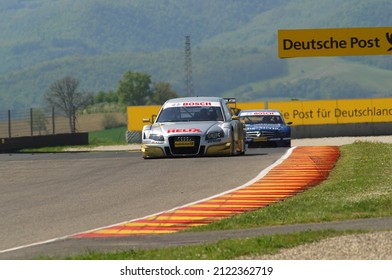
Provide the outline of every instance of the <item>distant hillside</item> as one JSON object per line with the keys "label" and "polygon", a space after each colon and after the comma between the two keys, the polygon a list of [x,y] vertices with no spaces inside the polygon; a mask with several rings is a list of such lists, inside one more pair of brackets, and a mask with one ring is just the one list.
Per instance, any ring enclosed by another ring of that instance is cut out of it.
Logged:
{"label": "distant hillside", "polygon": [[183,48],[184,35],[191,35],[193,41],[198,43],[222,33],[232,31],[249,22],[255,16],[288,1],[264,0],[261,5],[257,0],[240,1],[236,0],[193,1],[189,0],[85,0],[81,1],[73,0],[13,0],[0,2],[0,35],[2,39],[0,45],[3,53],[8,55],[0,66],[1,72],[17,69],[37,63],[67,56],[82,55],[98,55],[122,52],[156,52],[173,48]]}
{"label": "distant hillside", "polygon": [[[315,66],[312,59],[281,60],[276,57],[276,30],[282,28],[349,27],[360,26],[392,26],[392,7],[388,0],[347,0],[343,2],[335,0],[318,1],[308,0],[197,0],[82,0],[16,0],[12,1],[0,1],[0,37],[0,110],[43,105],[42,97],[50,84],[66,75],[80,79],[82,88],[93,92],[115,90],[124,72],[129,70],[150,73],[154,81],[163,80],[170,82],[179,94],[183,94],[184,80],[184,35],[191,35],[193,74],[196,93],[200,95],[220,95],[235,94],[244,100],[271,98],[265,90],[273,92],[282,88],[279,82],[294,83],[292,88],[298,88],[297,85],[309,81],[293,70],[293,64],[301,64],[301,72],[310,73]],[[336,84],[350,85],[349,97],[356,97],[355,92],[370,96],[390,95],[389,83],[377,87],[367,79],[376,78],[379,69],[385,69],[383,73],[389,73],[392,63],[391,57],[346,58],[340,65],[359,72],[361,77],[334,75],[333,71],[324,71],[324,75],[310,79],[334,77],[341,80]],[[299,98],[309,98],[309,93],[299,91],[294,95]],[[283,92],[279,98],[292,98]]]}

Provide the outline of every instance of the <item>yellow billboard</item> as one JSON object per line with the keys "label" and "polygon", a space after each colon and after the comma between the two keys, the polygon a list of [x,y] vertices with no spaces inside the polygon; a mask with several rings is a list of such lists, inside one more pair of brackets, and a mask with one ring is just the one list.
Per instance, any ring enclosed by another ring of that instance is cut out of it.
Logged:
{"label": "yellow billboard", "polygon": [[352,123],[375,122],[392,122],[392,99],[363,99],[361,100],[338,100],[337,107],[334,111],[334,114],[337,120],[337,123]]}
{"label": "yellow billboard", "polygon": [[[293,122],[293,126],[302,125],[340,124],[361,123],[392,122],[392,98],[379,98],[375,99],[352,99],[330,100],[287,101],[271,102],[251,102],[237,103],[236,108],[240,110],[261,109],[265,108],[274,109],[281,111],[287,123],[288,122]],[[153,116],[158,114],[161,105],[156,105],[152,106],[128,106],[128,131],[141,131],[144,125],[143,118],[147,118],[152,119]]]}
{"label": "yellow billboard", "polygon": [[280,110],[284,116],[285,120],[293,122],[293,125],[308,125],[331,124],[363,123],[380,122],[392,122],[392,98],[380,98],[376,99],[353,99],[331,100],[292,101],[280,102],[268,102],[268,108]]}
{"label": "yellow billboard", "polygon": [[301,125],[324,124],[329,124],[336,123],[336,119],[332,112],[334,107],[336,109],[336,100],[314,100],[310,101],[296,101],[274,102],[268,102],[268,108],[273,109],[277,109],[281,111],[287,123],[288,122],[293,122],[293,125]]}
{"label": "yellow billboard", "polygon": [[154,105],[150,106],[128,106],[127,108],[128,122],[128,131],[140,131],[142,130],[145,123],[143,123],[143,119],[148,117],[151,121],[151,119],[158,114],[161,106],[159,105]]}
{"label": "yellow billboard", "polygon": [[359,27],[355,28],[332,28],[310,29],[296,29],[278,30],[278,49],[280,58],[301,57],[328,56],[349,56],[372,55],[385,55],[392,54],[392,27]]}

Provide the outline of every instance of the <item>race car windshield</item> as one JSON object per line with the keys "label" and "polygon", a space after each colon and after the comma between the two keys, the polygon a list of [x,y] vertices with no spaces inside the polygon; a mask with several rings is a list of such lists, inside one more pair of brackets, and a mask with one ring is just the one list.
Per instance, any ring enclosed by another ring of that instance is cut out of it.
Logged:
{"label": "race car windshield", "polygon": [[276,115],[271,116],[259,115],[254,115],[250,116],[241,116],[240,118],[241,122],[245,123],[246,124],[283,124],[283,121],[281,117]]}
{"label": "race car windshield", "polygon": [[201,121],[223,121],[223,116],[220,107],[212,107],[196,106],[191,107],[169,107],[162,110],[157,119],[157,122],[180,122]]}

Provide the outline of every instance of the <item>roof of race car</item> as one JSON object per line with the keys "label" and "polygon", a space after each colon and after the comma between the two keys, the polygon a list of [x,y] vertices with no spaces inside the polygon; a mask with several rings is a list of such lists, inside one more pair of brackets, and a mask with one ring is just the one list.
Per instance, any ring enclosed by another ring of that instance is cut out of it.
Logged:
{"label": "roof of race car", "polygon": [[164,104],[163,107],[167,107],[186,106],[221,106],[221,102],[222,98],[218,97],[182,97],[180,98],[176,98],[167,100]]}
{"label": "roof of race car", "polygon": [[241,116],[245,116],[262,115],[281,115],[280,111],[272,109],[257,109],[253,110],[241,110],[239,114],[237,115]]}

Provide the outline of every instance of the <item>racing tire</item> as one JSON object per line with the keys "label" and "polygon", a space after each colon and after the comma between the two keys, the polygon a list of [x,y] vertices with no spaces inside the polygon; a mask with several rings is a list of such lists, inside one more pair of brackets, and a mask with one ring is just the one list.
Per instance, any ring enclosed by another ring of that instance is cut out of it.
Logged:
{"label": "racing tire", "polygon": [[239,155],[244,155],[246,150],[246,145],[244,140],[241,141],[242,145],[242,149],[241,150],[238,154]]}
{"label": "racing tire", "polygon": [[236,155],[235,154],[235,145],[234,136],[234,132],[235,131],[231,130],[231,137],[230,152],[230,156]]}
{"label": "racing tire", "polygon": [[[237,143],[234,139],[234,131],[232,128],[231,145],[230,150],[230,154],[231,156],[238,155],[243,155],[245,152],[245,141],[243,140],[238,140]],[[240,149],[240,150],[237,149],[241,148]]]}
{"label": "racing tire", "polygon": [[282,146],[285,147],[291,147],[291,140],[286,140],[288,141],[284,141]]}

